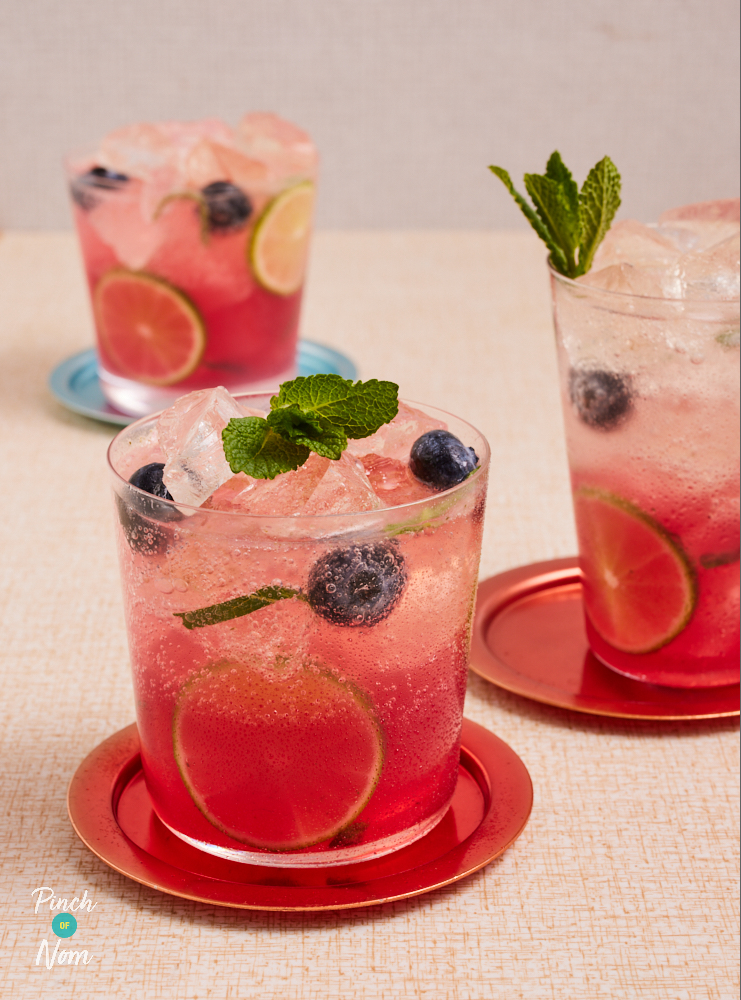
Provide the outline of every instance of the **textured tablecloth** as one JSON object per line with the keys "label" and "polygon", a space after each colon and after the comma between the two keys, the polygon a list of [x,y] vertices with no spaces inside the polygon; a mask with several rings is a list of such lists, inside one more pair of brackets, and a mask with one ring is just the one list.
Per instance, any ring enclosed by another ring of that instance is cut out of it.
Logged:
{"label": "textured tablecloth", "polygon": [[[65,789],[79,762],[96,744],[134,719],[104,455],[114,429],[65,411],[47,392],[47,374],[63,358],[92,344],[91,321],[77,250],[70,233],[5,234],[0,240],[0,363],[2,605],[1,860],[0,995],[11,998],[250,998],[292,1000],[395,998],[619,1000],[731,1000],[737,996],[737,724],[733,721],[658,724],[598,719],[540,706],[470,677],[466,714],[506,739],[528,766],[535,786],[535,806],[523,836],[497,862],[454,886],[407,901],[361,910],[295,915],[228,910],[173,898],[143,887],[111,871],[79,842],[66,818]],[[302,336],[340,348],[356,360],[361,376],[395,379],[406,398],[425,400],[465,416],[486,433],[494,450],[481,577],[516,565],[575,552],[542,247],[529,234],[344,232],[316,236]],[[86,967],[35,965],[40,942],[53,937],[48,903],[35,912],[32,891],[42,885],[67,898],[87,892],[97,907],[81,916],[73,945],[96,956]]]}

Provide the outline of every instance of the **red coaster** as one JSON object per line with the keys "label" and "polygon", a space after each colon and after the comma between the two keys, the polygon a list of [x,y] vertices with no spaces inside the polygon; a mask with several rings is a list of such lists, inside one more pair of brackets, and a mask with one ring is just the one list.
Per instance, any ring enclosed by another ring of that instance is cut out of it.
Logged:
{"label": "red coaster", "polygon": [[464,878],[502,854],[522,832],[531,811],[533,796],[531,779],[522,761],[507,744],[479,725],[464,719],[458,784],[451,806],[441,822],[426,836],[403,849],[374,860],[328,868],[275,868],[231,862],[199,851],[174,836],[155,815],[141,769],[138,732],[135,723],[105,740],[84,760],[73,777],[68,790],[68,810],[73,827],[85,845],[113,869],[138,882],[166,893],[206,903],[249,909],[282,910],[319,910],[361,907],[421,894]]}
{"label": "red coaster", "polygon": [[590,653],[584,625],[581,578],[576,556],[528,565],[489,578],[479,585],[471,654],[471,669],[482,677],[507,690],[545,704],[596,715],[657,720],[703,719],[739,715],[739,685],[712,688],[686,689],[662,687],[631,680],[608,669]]}

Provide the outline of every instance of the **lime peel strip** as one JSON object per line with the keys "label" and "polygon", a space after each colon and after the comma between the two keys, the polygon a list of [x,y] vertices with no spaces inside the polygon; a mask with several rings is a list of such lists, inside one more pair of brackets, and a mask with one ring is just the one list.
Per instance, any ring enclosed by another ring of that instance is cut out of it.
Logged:
{"label": "lime peel strip", "polygon": [[174,613],[174,616],[182,619],[182,623],[188,630],[209,626],[247,615],[282,600],[296,598],[303,600],[307,599],[301,592],[290,588],[272,587],[267,587],[260,589],[252,594],[231,599],[221,603],[182,613]]}
{"label": "lime peel strip", "polygon": [[156,207],[153,216],[153,221],[157,221],[160,217],[167,205],[175,201],[182,200],[188,200],[194,202],[198,210],[200,225],[200,232],[201,242],[206,246],[209,242],[210,233],[209,230],[209,217],[208,208],[205,198],[200,194],[188,191],[171,193],[163,198]]}

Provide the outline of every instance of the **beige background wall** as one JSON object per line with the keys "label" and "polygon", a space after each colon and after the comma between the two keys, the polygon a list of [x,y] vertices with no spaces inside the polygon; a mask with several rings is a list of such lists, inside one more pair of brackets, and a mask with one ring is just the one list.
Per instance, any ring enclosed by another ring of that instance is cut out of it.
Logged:
{"label": "beige background wall", "polygon": [[624,213],[648,219],[669,205],[738,193],[738,4],[733,0],[272,0],[0,0],[0,227],[63,228],[70,223],[59,161],[64,150],[88,144],[115,126],[137,119],[190,118],[216,114],[234,122],[247,109],[274,109],[311,130],[324,156],[319,225],[334,228],[509,227],[521,224],[517,212],[485,166],[498,161],[517,175],[540,168],[556,146],[579,178],[607,151],[624,174]]}

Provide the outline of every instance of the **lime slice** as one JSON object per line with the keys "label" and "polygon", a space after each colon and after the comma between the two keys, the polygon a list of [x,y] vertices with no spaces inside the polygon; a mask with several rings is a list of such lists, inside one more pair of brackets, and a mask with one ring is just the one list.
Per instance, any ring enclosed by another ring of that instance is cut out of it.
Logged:
{"label": "lime slice", "polygon": [[173,722],[174,755],[182,778],[193,800],[212,825],[237,841],[273,851],[297,850],[335,837],[362,812],[376,788],[383,761],[383,742],[379,727],[367,699],[352,685],[327,672],[306,668],[291,674],[278,670],[268,675],[246,665],[229,662],[216,665],[186,684],[178,697]]}
{"label": "lime slice", "polygon": [[94,308],[102,348],[121,373],[143,383],[162,386],[174,385],[188,376],[198,367],[206,345],[206,333],[203,321],[197,309],[184,293],[160,278],[145,273],[116,268],[104,274],[94,291]]}
{"label": "lime slice", "polygon": [[300,288],[304,277],[315,197],[315,185],[307,180],[282,192],[268,204],[256,224],[248,248],[249,261],[256,279],[267,290],[282,296],[291,295]]}
{"label": "lime slice", "polygon": [[589,487],[582,487],[575,492],[574,499],[581,563],[584,576],[584,600],[587,613],[595,629],[615,649],[634,654],[651,652],[664,646],[685,628],[696,605],[696,585],[693,571],[685,554],[675,539],[647,513],[621,497]]}

